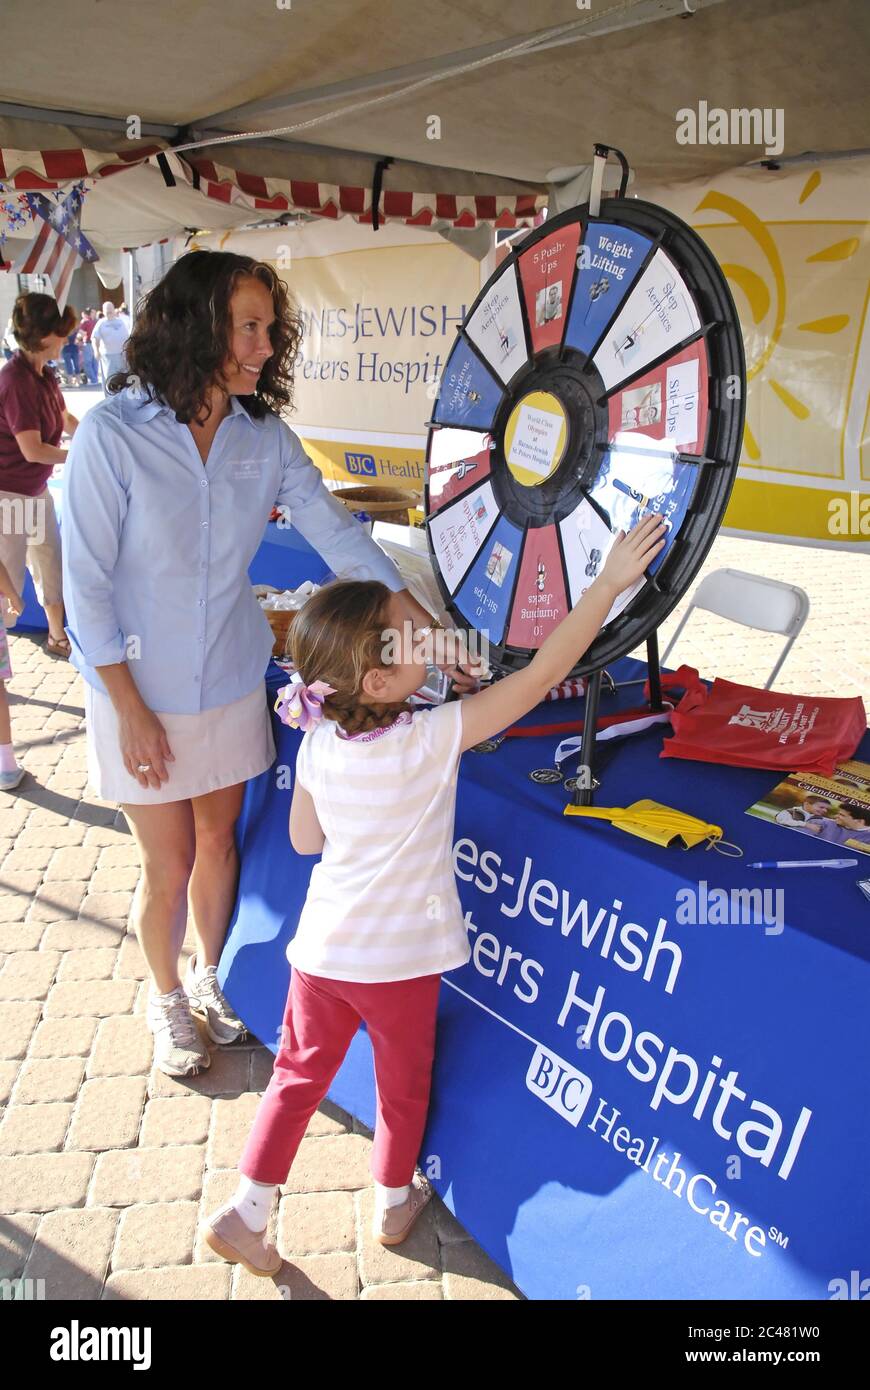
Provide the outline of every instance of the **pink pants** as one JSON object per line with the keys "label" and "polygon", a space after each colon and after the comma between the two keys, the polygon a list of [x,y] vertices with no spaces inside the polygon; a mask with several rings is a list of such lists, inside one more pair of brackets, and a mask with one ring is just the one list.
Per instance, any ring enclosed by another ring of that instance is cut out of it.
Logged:
{"label": "pink pants", "polygon": [[371,1168],[375,1181],[395,1188],[411,1181],[421,1147],[429,1101],[440,974],[378,984],[339,981],[304,973],[293,967],[279,1049],[269,1084],[264,1094],[240,1160],[239,1170],[254,1181],[283,1185],[311,1117],[325,1095],[362,1020],[366,1025],[373,1051],[377,1096],[377,1113]]}

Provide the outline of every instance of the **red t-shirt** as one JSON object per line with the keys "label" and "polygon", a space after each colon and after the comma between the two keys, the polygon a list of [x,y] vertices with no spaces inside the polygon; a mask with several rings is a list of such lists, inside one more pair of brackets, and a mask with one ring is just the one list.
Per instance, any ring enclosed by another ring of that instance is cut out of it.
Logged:
{"label": "red t-shirt", "polygon": [[59,445],[64,427],[65,404],[57,379],[52,369],[46,365],[42,374],[38,373],[19,350],[0,370],[0,490],[31,496],[40,495],[53,471],[53,464],[29,463],[23,456],[15,438],[16,434],[30,430],[39,430],[42,441],[55,447]]}
{"label": "red t-shirt", "polygon": [[92,333],[97,321],[95,318],[85,317],[80,321],[79,328],[85,335],[86,341],[90,342]]}

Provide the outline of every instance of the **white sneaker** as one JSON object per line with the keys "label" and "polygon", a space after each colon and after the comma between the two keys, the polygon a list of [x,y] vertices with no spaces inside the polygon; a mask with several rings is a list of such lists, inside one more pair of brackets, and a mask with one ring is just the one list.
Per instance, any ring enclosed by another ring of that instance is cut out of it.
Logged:
{"label": "white sneaker", "polygon": [[217,967],[209,966],[200,971],[196,969],[195,958],[191,956],[185,980],[185,990],[189,1000],[191,1011],[203,1020],[209,1037],[215,1044],[229,1044],[244,1039],[247,1035],[247,1028],[235,1012],[220,988],[217,977]]}
{"label": "white sneaker", "polygon": [[147,1025],[154,1037],[154,1061],[159,1070],[170,1076],[177,1077],[197,1074],[200,1069],[210,1066],[211,1059],[208,1049],[201,1038],[192,1015],[187,997],[180,985],[165,998],[154,997],[153,991],[149,996],[146,1014]]}
{"label": "white sneaker", "polygon": [[26,770],[20,766],[10,771],[0,772],[0,791],[10,791],[15,789],[21,782],[26,774]]}

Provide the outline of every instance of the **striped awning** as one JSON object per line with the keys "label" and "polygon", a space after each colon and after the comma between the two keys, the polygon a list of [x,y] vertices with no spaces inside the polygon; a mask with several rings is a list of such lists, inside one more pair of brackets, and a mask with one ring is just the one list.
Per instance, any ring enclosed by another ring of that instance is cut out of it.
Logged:
{"label": "striped awning", "polygon": [[[333,218],[348,216],[363,224],[373,223],[373,191],[371,187],[269,177],[249,173],[205,159],[175,155],[171,149],[154,143],[122,151],[102,152],[86,148],[27,151],[0,148],[0,180],[14,192],[56,190],[73,181],[105,178],[147,163],[157,164],[169,185],[182,180],[209,200],[251,210],[253,219],[296,213]],[[484,223],[501,229],[531,225],[546,200],[544,193],[429,193],[380,187],[377,203],[377,221],[396,221],[419,227],[448,224],[457,228],[471,228]],[[214,212],[202,220],[211,224]]]}
{"label": "striped awning", "polygon": [[0,149],[0,179],[11,191],[22,192],[56,190],[69,183],[90,177],[101,178],[121,172],[141,164],[160,151],[161,145],[153,144],[137,145],[129,150],[106,152],[82,148],[32,150]]}

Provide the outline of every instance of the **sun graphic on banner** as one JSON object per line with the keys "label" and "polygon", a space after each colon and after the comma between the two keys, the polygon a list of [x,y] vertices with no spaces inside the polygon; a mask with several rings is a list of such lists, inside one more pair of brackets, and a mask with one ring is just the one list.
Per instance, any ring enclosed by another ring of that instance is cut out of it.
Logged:
{"label": "sun graphic on banner", "polygon": [[[854,316],[848,312],[830,312],[832,306],[825,300],[832,283],[827,276],[798,271],[792,246],[788,274],[777,239],[766,224],[746,204],[729,195],[711,190],[698,204],[695,212],[720,212],[750,238],[756,267],[719,255],[721,267],[733,288],[743,331],[747,362],[747,382],[756,384],[750,395],[755,420],[767,413],[757,391],[763,383],[797,422],[811,421],[814,413],[824,415],[827,427],[835,424],[830,407],[831,373],[825,372],[825,405],[806,399],[807,390],[800,394],[794,376],[807,377],[806,369],[796,371],[794,365],[807,357],[816,362],[821,341],[827,343],[823,351],[847,362],[851,354],[845,344],[834,347],[831,338],[846,331]],[[852,259],[861,247],[862,239],[854,234],[806,252],[806,238],[819,223],[778,224],[801,230],[802,250],[798,264],[824,266]],[[759,465],[762,457],[762,440],[756,435],[747,415],[744,433],[744,460]],[[797,201],[803,206],[823,182],[818,169],[807,178]],[[783,471],[814,472],[808,460],[808,467],[783,468]],[[814,335],[804,347],[796,334]],[[787,291],[787,278],[795,282],[791,297]],[[819,302],[803,315],[815,297]],[[781,376],[792,378],[788,386]],[[828,468],[822,470],[828,476],[834,476]]]}

